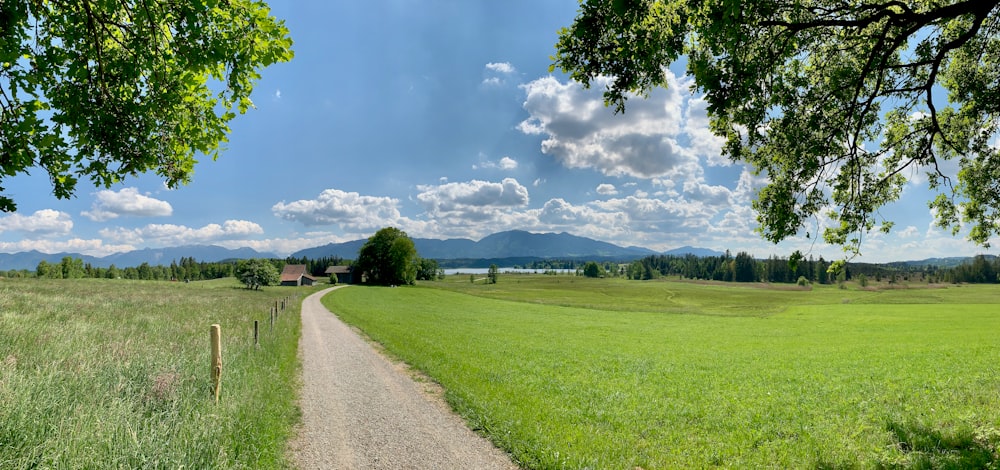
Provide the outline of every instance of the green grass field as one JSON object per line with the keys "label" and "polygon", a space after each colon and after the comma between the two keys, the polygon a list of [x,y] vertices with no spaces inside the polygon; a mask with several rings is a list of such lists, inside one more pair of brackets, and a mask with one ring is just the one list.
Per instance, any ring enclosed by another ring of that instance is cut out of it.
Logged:
{"label": "green grass field", "polygon": [[865,291],[824,286],[809,290],[786,290],[673,282],[596,280],[567,276],[508,276],[494,286],[474,285],[462,276],[413,288],[348,288],[325,297],[327,307],[446,388],[446,398],[474,429],[487,436],[527,468],[878,468],[997,468],[1000,439],[1000,290],[993,286]]}
{"label": "green grass field", "polygon": [[[300,333],[299,301],[290,302],[271,333],[269,326],[269,307],[285,296],[299,296],[308,291],[273,287],[257,292],[240,289],[234,279],[189,283],[144,282],[140,281],[0,279],[0,468],[288,468],[284,448],[299,414],[294,402],[298,375],[297,344]],[[211,401],[209,330],[212,323],[222,325],[223,368],[221,403]],[[261,322],[260,348],[255,350],[251,332],[254,318]]]}

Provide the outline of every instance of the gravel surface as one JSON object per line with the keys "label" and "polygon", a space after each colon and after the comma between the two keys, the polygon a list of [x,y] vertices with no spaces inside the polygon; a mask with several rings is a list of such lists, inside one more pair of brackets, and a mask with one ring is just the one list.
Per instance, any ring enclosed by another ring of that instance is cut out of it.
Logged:
{"label": "gravel surface", "polygon": [[490,442],[474,433],[431,390],[431,385],[416,383],[402,366],[390,362],[321,304],[319,299],[335,287],[311,295],[303,301],[300,352],[303,362],[301,408],[303,414],[298,436],[291,444],[292,459],[302,469],[516,469],[506,454],[494,447]]}

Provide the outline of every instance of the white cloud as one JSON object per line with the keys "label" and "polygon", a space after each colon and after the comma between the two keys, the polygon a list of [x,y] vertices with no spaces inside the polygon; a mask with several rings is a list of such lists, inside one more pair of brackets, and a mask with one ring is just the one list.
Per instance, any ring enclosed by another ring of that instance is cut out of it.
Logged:
{"label": "white cloud", "polygon": [[517,72],[513,65],[507,62],[497,62],[495,63],[489,63],[485,65],[486,69],[495,72],[505,74],[511,74]]}
{"label": "white cloud", "polygon": [[686,181],[683,185],[684,195],[688,198],[711,206],[728,207],[731,203],[731,191],[724,186],[708,185],[698,181]]}
{"label": "white cloud", "polygon": [[489,75],[482,80],[482,85],[495,87],[503,85],[506,83],[506,77],[513,75],[516,71],[515,67],[511,64],[507,62],[494,62],[485,64],[485,75]]}
{"label": "white cloud", "polygon": [[596,192],[601,195],[617,195],[618,191],[615,186],[611,184],[604,183],[597,185]]}
{"label": "white cloud", "polygon": [[546,179],[542,178],[538,178],[534,180],[532,184],[534,187],[538,187],[543,184],[546,183]]}
{"label": "white cloud", "polygon": [[733,162],[721,153],[725,140],[712,132],[709,126],[710,121],[707,112],[707,101],[702,97],[689,99],[685,115],[683,130],[689,138],[691,152],[706,160],[710,166],[729,166]]}
{"label": "white cloud", "polygon": [[295,201],[288,203],[280,202],[271,207],[275,215],[284,219],[301,223],[307,226],[338,225],[352,233],[370,232],[385,226],[393,225],[398,226],[404,218],[400,215],[399,200],[387,197],[363,196],[356,192],[347,192],[336,189],[326,189],[320,193],[316,199]]}
{"label": "white cloud", "polygon": [[902,230],[897,233],[900,238],[911,238],[915,237],[919,235],[919,231],[916,227],[911,225],[906,227]]}
{"label": "white cloud", "polygon": [[172,206],[168,203],[139,193],[136,187],[124,188],[119,191],[103,190],[96,193],[96,200],[93,204],[91,210],[80,213],[93,221],[102,222],[116,218],[123,215],[142,217],[168,216],[172,215]]}
{"label": "white cloud", "polygon": [[509,156],[505,156],[496,162],[487,160],[483,163],[473,165],[472,169],[500,169],[509,170],[516,169],[519,165],[517,161]]}
{"label": "white cloud", "polygon": [[436,186],[417,186],[420,191],[416,198],[433,218],[452,218],[484,220],[496,218],[498,212],[527,205],[529,201],[528,189],[513,178],[505,178],[500,183],[476,180],[460,183],[448,183]]}
{"label": "white cloud", "polygon": [[275,99],[281,99],[282,95],[282,93],[280,89],[276,89],[275,93],[274,95]]}
{"label": "white cloud", "polygon": [[625,113],[616,115],[613,108],[604,106],[602,91],[611,80],[603,77],[598,78],[589,90],[574,82],[563,83],[551,76],[538,79],[522,86],[527,95],[523,107],[531,116],[517,126],[524,134],[544,136],[542,152],[553,156],[568,168],[594,169],[606,175],[618,176],[627,175],[643,178],[665,177],[690,178],[702,173],[696,154],[678,142],[684,120],[682,110],[685,97],[680,90],[686,86],[668,72],[669,88],[653,90],[648,99],[632,99]]}
{"label": "white cloud", "polygon": [[15,213],[0,218],[0,233],[9,232],[18,232],[27,234],[31,236],[56,236],[69,234],[73,227],[73,223],[69,214],[51,209],[44,209],[27,216]]}
{"label": "white cloud", "polygon": [[242,220],[228,220],[221,224],[209,224],[199,228],[191,228],[183,225],[165,224],[150,224],[143,227],[131,229],[119,227],[111,229],[103,229],[99,232],[101,236],[119,243],[132,245],[151,244],[161,246],[177,246],[246,238],[255,235],[264,234],[261,226],[253,222]]}

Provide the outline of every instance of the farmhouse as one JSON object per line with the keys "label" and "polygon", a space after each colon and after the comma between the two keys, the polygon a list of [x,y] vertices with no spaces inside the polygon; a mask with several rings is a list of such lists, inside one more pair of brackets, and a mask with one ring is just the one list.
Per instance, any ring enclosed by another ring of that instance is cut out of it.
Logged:
{"label": "farmhouse", "polygon": [[306,265],[297,264],[297,265],[290,264],[285,266],[280,277],[280,286],[310,286],[315,283],[315,279],[307,273]]}
{"label": "farmhouse", "polygon": [[328,276],[337,275],[337,284],[351,284],[355,283],[353,266],[329,266],[324,273]]}

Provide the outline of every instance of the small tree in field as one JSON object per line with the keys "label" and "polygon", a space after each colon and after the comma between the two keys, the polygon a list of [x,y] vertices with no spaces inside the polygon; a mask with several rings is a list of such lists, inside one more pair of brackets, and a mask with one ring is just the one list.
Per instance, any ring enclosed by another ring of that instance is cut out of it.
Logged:
{"label": "small tree in field", "polygon": [[591,278],[597,278],[604,277],[605,273],[604,269],[597,263],[593,261],[588,261],[585,265],[583,269],[583,276]]}
{"label": "small tree in field", "polygon": [[274,265],[268,261],[263,259],[255,258],[242,263],[238,269],[237,274],[238,279],[249,289],[258,290],[262,286],[277,285],[280,280],[280,275]]}
{"label": "small tree in field", "polygon": [[491,264],[488,271],[487,278],[487,282],[490,284],[496,284],[498,279],[498,268],[496,264]]}

